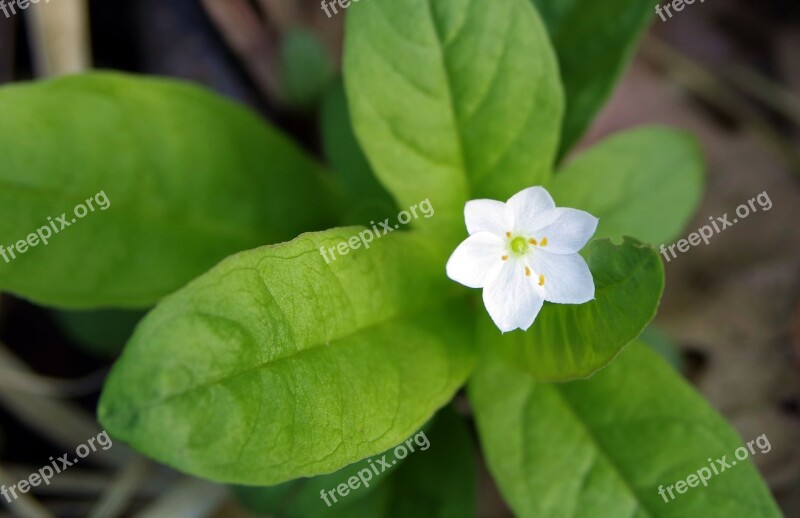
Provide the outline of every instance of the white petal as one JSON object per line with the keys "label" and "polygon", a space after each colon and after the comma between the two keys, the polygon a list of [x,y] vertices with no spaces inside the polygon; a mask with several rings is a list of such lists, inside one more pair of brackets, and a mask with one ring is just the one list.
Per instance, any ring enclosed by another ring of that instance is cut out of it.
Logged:
{"label": "white petal", "polygon": [[555,208],[544,219],[552,221],[546,226],[534,231],[532,237],[540,240],[547,237],[546,250],[551,253],[560,254],[573,254],[580,251],[594,234],[598,224],[598,219],[586,212],[569,208]]}
{"label": "white petal", "polygon": [[480,232],[490,232],[499,236],[503,236],[506,232],[511,230],[510,222],[507,219],[506,215],[505,204],[499,201],[484,199],[468,201],[465,207],[465,219],[468,232],[471,235]]}
{"label": "white petal", "polygon": [[544,297],[546,301],[563,304],[582,304],[595,298],[595,288],[592,275],[584,259],[578,254],[553,254],[540,249],[536,249],[530,253],[527,259],[529,266],[537,276],[544,275]]}
{"label": "white petal", "polygon": [[529,328],[543,306],[544,298],[544,290],[530,277],[525,275],[525,262],[512,260],[505,261],[499,272],[492,278],[487,278],[487,284],[483,291],[483,300],[489,314],[496,325],[504,333],[519,328],[525,330]]}
{"label": "white petal", "polygon": [[470,288],[481,288],[485,286],[485,279],[489,273],[494,274],[503,265],[502,257],[505,252],[504,242],[500,237],[488,232],[480,232],[469,237],[457,247],[447,262],[446,271],[449,278]]}
{"label": "white petal", "polygon": [[550,223],[551,219],[544,221],[541,219],[551,210],[555,208],[555,204],[549,193],[543,187],[530,187],[518,193],[508,200],[506,207],[507,217],[510,219],[515,231],[521,231],[528,232],[544,226]]}

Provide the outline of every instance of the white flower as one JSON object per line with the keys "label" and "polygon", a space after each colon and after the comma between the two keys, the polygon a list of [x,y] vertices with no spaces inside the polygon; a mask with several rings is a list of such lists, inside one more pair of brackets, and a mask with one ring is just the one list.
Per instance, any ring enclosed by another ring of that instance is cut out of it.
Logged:
{"label": "white flower", "polygon": [[483,288],[484,303],[493,321],[503,333],[517,329],[528,330],[546,301],[563,304],[580,304],[593,300],[595,291],[593,279],[586,262],[578,253],[596,231],[598,219],[583,211],[567,208],[557,208],[549,193],[543,187],[530,187],[513,196],[507,203],[491,200],[472,200],[465,205],[466,226],[470,236],[455,249],[446,266],[447,275],[453,280],[471,288]]}

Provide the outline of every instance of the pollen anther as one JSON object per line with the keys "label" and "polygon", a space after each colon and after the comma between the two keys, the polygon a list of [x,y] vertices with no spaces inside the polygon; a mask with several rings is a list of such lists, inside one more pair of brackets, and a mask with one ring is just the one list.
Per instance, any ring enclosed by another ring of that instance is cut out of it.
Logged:
{"label": "pollen anther", "polygon": [[510,231],[508,232],[506,232],[506,237],[508,238],[512,237],[510,236],[512,235]]}
{"label": "pollen anther", "polygon": [[537,243],[536,239],[533,239],[533,238],[529,240],[529,243],[532,245],[536,246],[537,244]]}
{"label": "pollen anther", "polygon": [[531,271],[529,267],[527,265],[525,268],[525,272],[526,276],[530,276],[531,275]]}
{"label": "pollen anther", "polygon": [[539,277],[539,286],[544,286],[545,282],[545,279],[543,274],[540,274]]}
{"label": "pollen anther", "polygon": [[506,261],[508,258],[508,256],[506,255],[504,255],[500,258],[504,261]]}
{"label": "pollen anther", "polygon": [[547,246],[547,238],[545,237],[541,239],[540,246],[545,247],[543,246]]}

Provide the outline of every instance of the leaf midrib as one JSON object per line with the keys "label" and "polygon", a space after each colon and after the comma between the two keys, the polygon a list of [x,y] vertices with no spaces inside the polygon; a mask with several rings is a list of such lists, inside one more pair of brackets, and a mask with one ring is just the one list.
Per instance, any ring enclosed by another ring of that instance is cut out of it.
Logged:
{"label": "leaf midrib", "polygon": [[132,411],[139,413],[161,405],[196,391],[205,389],[216,385],[223,384],[238,377],[264,368],[273,366],[278,363],[295,358],[309,352],[314,352],[321,347],[332,347],[341,344],[356,335],[387,324],[393,321],[428,311],[432,308],[444,305],[445,301],[462,297],[463,293],[451,293],[438,300],[434,303],[418,306],[411,311],[394,313],[387,318],[376,321],[353,331],[332,339],[328,342],[315,344],[305,348],[280,355],[242,370],[228,374],[216,379],[201,383],[148,404],[135,407]]}
{"label": "leaf midrib", "polygon": [[[564,406],[576,420],[584,431],[591,442],[600,458],[604,459],[615,475],[619,478],[622,483],[624,488],[632,495],[637,506],[640,509],[649,517],[654,518],[659,515],[645,505],[639,494],[631,485],[629,481],[624,475],[624,470],[622,470],[613,457],[603,448],[595,435],[593,430],[578,412],[569,399],[563,392],[559,385],[552,385],[555,392],[564,404]],[[636,509],[633,509],[635,515]]]}
{"label": "leaf midrib", "polygon": [[458,149],[458,155],[460,168],[464,176],[466,182],[470,177],[466,156],[464,139],[458,118],[458,112],[455,100],[453,94],[453,81],[449,67],[446,54],[446,45],[435,13],[432,6],[432,0],[425,0],[426,7],[431,20],[434,34],[436,38],[442,70],[445,81],[446,90],[451,122],[454,129],[455,139]]}

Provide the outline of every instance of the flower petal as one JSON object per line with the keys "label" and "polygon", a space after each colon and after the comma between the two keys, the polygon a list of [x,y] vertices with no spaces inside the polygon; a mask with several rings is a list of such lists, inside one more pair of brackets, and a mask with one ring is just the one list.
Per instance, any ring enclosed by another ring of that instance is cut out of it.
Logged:
{"label": "flower petal", "polygon": [[487,278],[487,284],[483,291],[483,300],[489,314],[496,325],[504,333],[519,328],[525,330],[529,328],[542,308],[544,301],[544,290],[535,282],[534,278],[525,275],[525,262],[511,259],[505,262],[497,274],[491,278]]}
{"label": "flower petal", "polygon": [[468,201],[465,207],[465,220],[468,232],[471,235],[480,232],[490,232],[498,236],[503,236],[507,231],[511,230],[511,226],[506,216],[505,204],[499,201],[484,199]]}
{"label": "flower petal", "polygon": [[551,221],[547,225],[534,231],[533,237],[538,239],[547,238],[547,251],[556,254],[574,254],[581,250],[596,231],[599,220],[586,212],[569,208],[554,208],[543,219]]}
{"label": "flower petal", "polygon": [[549,193],[543,187],[532,187],[523,190],[509,199],[506,205],[506,209],[507,217],[510,219],[515,231],[520,231],[529,232],[547,225],[552,219],[544,221],[542,219],[549,211],[555,208],[555,203]]}
{"label": "flower petal", "polygon": [[469,237],[458,246],[449,259],[446,266],[446,271],[449,278],[470,288],[481,288],[485,286],[485,280],[490,272],[494,273],[503,265],[502,257],[505,253],[504,242],[500,237],[488,232],[479,232]]}
{"label": "flower petal", "polygon": [[595,293],[595,287],[592,275],[586,262],[579,254],[553,254],[537,248],[527,258],[529,266],[537,276],[537,283],[539,274],[543,276],[544,284],[544,297],[546,301],[562,304],[582,304],[594,299]]}

